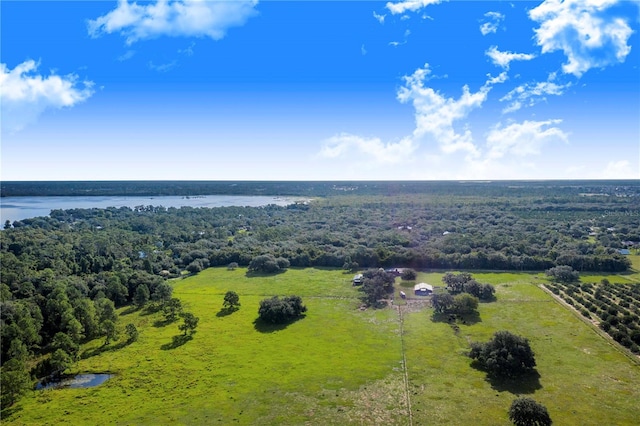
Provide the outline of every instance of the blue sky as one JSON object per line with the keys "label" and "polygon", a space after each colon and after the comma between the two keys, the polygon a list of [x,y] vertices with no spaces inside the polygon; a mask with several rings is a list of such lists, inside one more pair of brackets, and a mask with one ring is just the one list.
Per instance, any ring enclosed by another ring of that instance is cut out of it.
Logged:
{"label": "blue sky", "polygon": [[1,179],[6,180],[82,180],[159,179],[250,180],[559,179],[640,178],[640,3],[636,1],[599,0],[539,1],[452,1],[424,0],[391,2],[343,1],[170,1],[130,2],[124,1],[4,1],[0,4],[1,34]]}

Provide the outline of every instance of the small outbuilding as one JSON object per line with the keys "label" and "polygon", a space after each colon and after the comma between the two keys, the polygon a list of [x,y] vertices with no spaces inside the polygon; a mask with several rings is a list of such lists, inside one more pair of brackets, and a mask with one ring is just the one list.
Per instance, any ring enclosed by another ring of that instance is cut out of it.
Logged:
{"label": "small outbuilding", "polygon": [[432,294],[433,292],[433,286],[425,283],[419,283],[414,286],[414,294],[418,296],[427,296]]}
{"label": "small outbuilding", "polygon": [[629,249],[621,249],[617,251],[619,252],[618,253],[622,255],[630,255],[631,253]]}

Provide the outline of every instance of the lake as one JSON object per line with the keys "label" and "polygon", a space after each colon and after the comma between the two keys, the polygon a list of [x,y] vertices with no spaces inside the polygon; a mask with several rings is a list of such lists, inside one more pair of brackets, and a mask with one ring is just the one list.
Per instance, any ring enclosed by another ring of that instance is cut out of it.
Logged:
{"label": "lake", "polygon": [[272,204],[283,206],[291,204],[298,199],[293,198],[269,196],[244,196],[222,195],[208,195],[206,196],[61,196],[40,196],[6,197],[0,198],[0,224],[4,224],[8,220],[12,223],[17,220],[43,216],[48,216],[52,210],[60,209],[64,210],[69,209],[82,208],[87,209],[91,208],[126,207],[133,208],[137,206],[162,206],[166,208],[174,207],[178,208],[187,206],[196,208],[205,207],[245,206],[256,207]]}

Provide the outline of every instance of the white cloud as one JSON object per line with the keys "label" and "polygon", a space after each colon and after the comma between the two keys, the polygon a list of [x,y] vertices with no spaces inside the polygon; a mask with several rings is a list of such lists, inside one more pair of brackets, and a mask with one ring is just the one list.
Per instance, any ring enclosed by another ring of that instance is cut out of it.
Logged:
{"label": "white cloud", "polygon": [[370,167],[361,172],[371,178],[376,165],[395,165],[420,164],[421,167],[410,170],[402,170],[402,175],[418,179],[519,179],[545,176],[546,168],[540,163],[545,146],[556,143],[567,143],[570,135],[560,128],[561,120],[531,121],[499,123],[489,129],[484,141],[475,141],[468,123],[470,114],[483,106],[493,86],[507,80],[506,71],[494,77],[488,75],[485,84],[473,93],[465,84],[459,97],[449,97],[428,86],[427,82],[435,78],[428,64],[405,77],[396,97],[402,103],[410,103],[414,109],[415,127],[412,133],[396,142],[385,143],[376,137],[366,137],[345,133],[337,135],[325,141],[320,152],[321,157],[336,160],[350,160],[366,158],[373,160],[367,163]]}
{"label": "white cloud", "polygon": [[404,33],[404,39],[402,42],[396,41],[394,41],[387,43],[391,46],[396,47],[407,44],[409,35],[411,34],[411,32],[408,28]]}
{"label": "white cloud", "polygon": [[526,61],[534,59],[536,57],[534,54],[516,53],[505,51],[499,51],[497,46],[491,46],[485,53],[492,61],[496,66],[500,66],[504,69],[509,70],[510,62],[515,61]]}
{"label": "white cloud", "polygon": [[[514,112],[520,109],[524,106],[533,106],[540,102],[546,101],[546,96],[551,95],[558,96],[562,95],[567,88],[571,87],[572,83],[562,84],[558,84],[550,81],[544,82],[529,83],[519,86],[512,90],[499,100],[502,102],[507,101],[512,101],[502,112],[507,113]],[[555,78],[555,74],[550,74],[549,79],[551,80]]]}
{"label": "white cloud", "polygon": [[[434,78],[442,78],[431,73],[428,63],[423,68],[419,68],[412,74],[403,78],[405,84],[397,91],[397,99],[403,103],[412,103],[415,113],[415,128],[411,135],[403,137],[399,142],[384,143],[378,138],[370,138],[344,133],[326,140],[319,155],[325,158],[351,158],[365,154],[380,163],[395,163],[405,159],[426,143],[435,142],[441,154],[449,156],[453,154],[466,155],[470,158],[479,157],[480,149],[474,144],[471,131],[463,125],[463,131],[456,130],[457,124],[465,119],[471,111],[481,107],[493,85],[504,82],[507,78],[504,72],[495,77],[488,76],[486,83],[476,92],[472,93],[467,85],[463,87],[461,96],[457,99],[445,96],[432,88],[424,86],[426,82]],[[429,151],[432,158],[435,152]]]}
{"label": "white cloud", "polygon": [[599,174],[598,178],[603,179],[640,179],[640,170],[636,169],[635,172],[628,160],[620,160],[618,161],[612,161],[608,163],[605,167]]}
{"label": "white cloud", "polygon": [[167,63],[157,65],[155,64],[151,61],[148,62],[148,65],[149,69],[154,70],[161,73],[170,71],[170,70],[174,69],[177,65],[177,61],[175,59],[174,61]]}
{"label": "white cloud", "polygon": [[125,37],[128,45],[140,40],[156,38],[162,36],[207,37],[217,40],[222,39],[229,28],[243,25],[247,19],[257,14],[255,7],[258,0],[240,1],[178,0],[170,2],[163,0],[143,4],[131,3],[127,0],[119,0],[118,5],[115,10],[88,22],[88,32],[93,37],[98,37],[104,34],[119,32]]}
{"label": "white cloud", "polygon": [[373,15],[373,16],[380,24],[384,24],[385,19],[386,15],[377,14],[374,10]]}
{"label": "white cloud", "polygon": [[480,25],[480,30],[483,35],[486,35],[492,33],[496,33],[498,28],[500,24],[504,19],[504,15],[498,12],[488,12],[483,16],[488,19]]}
{"label": "white cloud", "polygon": [[193,56],[194,52],[195,42],[192,42],[187,48],[183,49],[179,49],[177,53],[182,54],[186,56]]}
{"label": "white cloud", "polygon": [[601,68],[624,61],[631,48],[627,43],[632,31],[626,21],[621,18],[607,15],[606,10],[619,0],[547,0],[535,8],[529,11],[529,17],[533,20],[540,23],[540,27],[535,30],[535,40],[544,53],[562,50],[569,61],[562,66],[563,72],[579,77],[591,68]]}
{"label": "white cloud", "polygon": [[394,164],[399,163],[412,154],[416,147],[411,139],[405,138],[398,142],[383,143],[379,138],[366,138],[359,136],[346,133],[343,133],[332,137],[325,141],[320,152],[321,157],[333,159],[353,155],[363,154],[373,159],[378,163],[385,164]]}
{"label": "white cloud", "polygon": [[461,151],[466,152],[472,156],[477,156],[479,152],[473,141],[470,129],[465,129],[461,132],[456,131],[454,124],[467,117],[471,111],[480,107],[484,103],[493,84],[500,83],[506,80],[506,74],[502,74],[495,78],[490,78],[476,93],[471,93],[469,87],[465,85],[462,89],[462,94],[458,99],[448,98],[423,84],[430,78],[431,71],[426,63],[424,68],[420,68],[411,75],[404,77],[405,85],[399,89],[397,96],[398,100],[403,103],[411,102],[415,110],[415,116],[416,128],[413,133],[413,137],[419,139],[430,135],[438,144],[443,153],[450,153]]}
{"label": "white cloud", "polygon": [[61,76],[52,73],[48,76],[43,76],[36,73],[39,64],[32,60],[28,60],[10,70],[5,63],[0,64],[0,97],[2,101],[2,128],[12,133],[20,130],[30,123],[34,121],[45,111],[49,109],[58,109],[66,107],[71,107],[89,98],[94,92],[93,87],[94,83],[90,81],[84,81],[80,84],[76,75],[72,74]]}
{"label": "white cloud", "polygon": [[568,141],[568,134],[555,125],[562,123],[561,120],[534,121],[525,121],[521,123],[515,123],[505,126],[499,124],[493,127],[487,137],[487,148],[486,159],[493,160],[502,158],[510,154],[519,157],[540,154],[542,145],[551,141]]}
{"label": "white cloud", "polygon": [[118,61],[122,62],[126,61],[130,59],[134,56],[136,52],[133,50],[129,50],[117,58]]}
{"label": "white cloud", "polygon": [[393,14],[402,14],[408,11],[415,12],[428,6],[434,4],[439,4],[443,0],[407,0],[395,3],[388,2],[385,7]]}

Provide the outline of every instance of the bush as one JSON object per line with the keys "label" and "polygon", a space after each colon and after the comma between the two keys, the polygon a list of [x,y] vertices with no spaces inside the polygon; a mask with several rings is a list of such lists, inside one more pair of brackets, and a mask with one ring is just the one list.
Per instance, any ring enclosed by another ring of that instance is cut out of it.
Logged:
{"label": "bush", "polygon": [[194,260],[186,267],[187,271],[193,274],[196,274],[207,268],[209,266],[209,262],[208,259],[201,258],[197,258],[199,259]]}
{"label": "bush", "polygon": [[276,324],[284,324],[300,317],[308,309],[303,305],[302,300],[299,296],[292,295],[281,299],[277,296],[267,299],[261,301],[258,313],[261,320],[265,322]]}
{"label": "bush", "polygon": [[417,278],[417,274],[415,270],[408,268],[404,269],[401,274],[401,279],[407,281],[415,280]]}
{"label": "bush", "polygon": [[276,259],[276,263],[281,270],[286,269],[290,267],[290,263],[288,259],[281,257],[279,257]]}
{"label": "bush", "polygon": [[509,419],[517,426],[548,426],[552,424],[552,421],[545,406],[528,397],[519,397],[513,401],[509,410]]}
{"label": "bush", "polygon": [[570,283],[575,282],[579,280],[579,273],[570,266],[562,265],[551,268],[544,273],[548,276],[554,281],[565,283]]}
{"label": "bush", "polygon": [[275,273],[288,268],[291,265],[287,259],[280,257],[276,259],[273,255],[261,255],[252,259],[249,265],[248,269],[249,271],[265,273]]}

